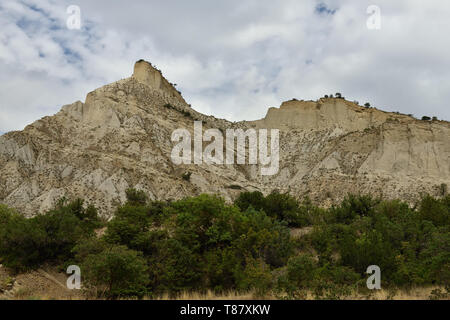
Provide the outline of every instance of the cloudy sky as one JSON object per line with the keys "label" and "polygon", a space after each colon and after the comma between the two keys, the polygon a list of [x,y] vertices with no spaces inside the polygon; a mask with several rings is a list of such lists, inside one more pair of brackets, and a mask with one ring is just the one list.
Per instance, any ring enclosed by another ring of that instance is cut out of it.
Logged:
{"label": "cloudy sky", "polygon": [[[134,62],[142,58],[151,62],[161,70],[169,81],[177,83],[185,98],[198,111],[233,120],[254,120],[264,116],[269,105],[278,107],[282,101],[294,98],[315,100],[325,94],[342,92],[347,99],[368,102],[380,109],[410,113],[418,117],[428,115],[450,120],[450,2],[446,0],[339,0],[331,1],[302,0],[170,0],[160,1],[138,0],[121,1],[107,0],[1,0],[0,8],[0,132],[19,130],[40,117],[56,113],[62,105],[85,99],[86,94],[96,88],[131,75]],[[66,24],[73,12],[67,13],[69,5],[79,6],[81,13],[81,29],[69,29]],[[367,19],[373,27],[375,15],[366,12],[370,5],[377,5],[381,11],[380,30],[372,30],[367,27]]]}

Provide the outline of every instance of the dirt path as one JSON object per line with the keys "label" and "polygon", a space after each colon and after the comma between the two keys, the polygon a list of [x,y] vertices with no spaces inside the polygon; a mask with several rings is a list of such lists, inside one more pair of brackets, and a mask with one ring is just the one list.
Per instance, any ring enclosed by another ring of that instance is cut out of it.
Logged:
{"label": "dirt path", "polygon": [[61,300],[74,299],[76,300],[85,298],[80,290],[71,290],[66,287],[66,283],[67,275],[52,267],[47,267],[14,276],[9,273],[4,267],[0,267],[0,299],[7,299],[26,300],[41,299],[48,300],[52,299]]}

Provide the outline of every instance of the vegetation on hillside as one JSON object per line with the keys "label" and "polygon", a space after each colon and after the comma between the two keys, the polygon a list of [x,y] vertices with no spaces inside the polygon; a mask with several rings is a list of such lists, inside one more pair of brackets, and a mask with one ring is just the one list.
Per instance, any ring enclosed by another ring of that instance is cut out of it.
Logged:
{"label": "vegetation on hillside", "polygon": [[[381,268],[383,288],[402,288],[431,285],[450,286],[450,196],[439,198],[425,196],[414,209],[403,202],[374,199],[369,196],[349,196],[338,205],[327,209],[316,207],[309,199],[299,202],[289,195],[275,192],[266,196],[258,192],[242,192],[233,204],[227,204],[219,196],[203,195],[172,202],[150,201],[143,192],[131,189],[127,193],[128,202],[116,210],[113,220],[106,222],[99,220],[95,208],[84,206],[82,199],[71,202],[62,199],[53,210],[29,219],[4,206],[0,206],[0,263],[18,272],[36,268],[45,263],[52,263],[64,267],[70,264],[80,265],[84,287],[93,287],[99,296],[109,298],[175,296],[183,292],[212,292],[221,293],[232,291],[245,292],[251,290],[261,296],[270,292],[280,298],[303,298],[306,292],[313,292],[316,298],[340,298],[356,290],[366,290],[367,266],[377,265]],[[100,236],[94,231],[103,227],[107,229]],[[296,230],[300,230],[301,236],[293,236]]]}

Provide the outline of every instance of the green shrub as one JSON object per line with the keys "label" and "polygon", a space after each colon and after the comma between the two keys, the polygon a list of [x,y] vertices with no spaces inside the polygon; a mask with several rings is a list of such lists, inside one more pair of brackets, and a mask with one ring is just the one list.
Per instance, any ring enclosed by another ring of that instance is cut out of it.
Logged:
{"label": "green shrub", "polygon": [[349,194],[338,207],[333,207],[330,212],[335,216],[336,222],[341,223],[349,223],[358,216],[362,216],[361,217],[370,215],[375,206],[380,202],[371,198],[371,197],[366,195],[358,196]]}
{"label": "green shrub", "polygon": [[340,251],[342,262],[343,264],[351,267],[360,274],[364,274],[368,266],[373,265],[378,265],[383,271],[385,275],[395,270],[396,264],[394,251],[390,243],[384,239],[381,233],[377,230],[373,230],[360,235],[354,234],[346,234],[340,244]]}
{"label": "green shrub", "polygon": [[436,226],[450,225],[450,210],[448,205],[448,201],[449,197],[442,199],[436,199],[428,195],[421,200],[419,208],[419,212],[422,219],[430,221]]}
{"label": "green shrub", "polygon": [[317,266],[316,262],[313,260],[312,256],[305,254],[301,254],[301,255],[290,258],[287,264],[287,279],[290,285],[291,285],[295,288],[304,289],[308,288],[314,278],[314,271]]}
{"label": "green shrub", "polygon": [[191,172],[187,172],[182,175],[182,179],[186,181],[190,181],[190,178],[192,174]]}
{"label": "green shrub", "polygon": [[[144,193],[131,189],[127,192],[128,202],[117,209],[113,219],[107,223],[107,231],[99,238],[94,236],[94,229],[103,225],[98,218],[95,208],[84,206],[80,199],[69,203],[63,198],[52,211],[29,219],[0,204],[0,262],[17,271],[38,267],[45,262],[80,265],[88,284],[99,287],[100,295],[108,298],[149,296],[154,297],[167,293],[175,297],[182,291],[212,291],[222,293],[231,290],[254,290],[260,298],[271,290],[284,298],[304,298],[307,291],[313,293],[317,299],[337,299],[346,296],[358,287],[365,287],[366,270],[369,265],[377,265],[381,268],[383,288],[391,288],[430,285],[448,285],[450,280],[450,227],[449,223],[450,195],[440,198],[425,196],[415,208],[399,200],[384,201],[367,196],[348,195],[340,204],[327,209],[319,208],[307,198],[300,203],[290,195],[274,192],[266,197],[259,192],[242,192],[233,205],[229,205],[220,196],[202,195],[171,202],[149,201]],[[289,227],[310,226],[299,238],[291,239]]]}
{"label": "green shrub", "polygon": [[246,210],[251,206],[255,209],[259,211],[259,210],[263,210],[265,205],[265,199],[264,195],[260,192],[258,191],[254,191],[256,192],[241,192],[237,198],[234,203],[241,211],[245,211]]}
{"label": "green shrub", "polygon": [[288,194],[286,192],[285,194],[276,192],[273,192],[267,196],[265,200],[264,211],[270,216],[280,220],[285,220],[289,225],[294,227],[300,225],[299,210],[299,205],[297,200]]}
{"label": "green shrub", "polygon": [[420,262],[423,266],[422,269],[426,276],[426,282],[436,284],[445,285],[450,286],[450,230],[447,228],[446,232],[435,232],[420,255]]}
{"label": "green shrub", "polygon": [[47,262],[60,263],[72,258],[72,249],[79,240],[92,236],[94,228],[100,224],[96,211],[93,207],[83,208],[81,200],[77,200],[66,205],[64,199],[58,203],[56,208],[46,213],[30,219],[13,212],[5,212],[3,208],[0,217],[3,222],[0,228],[0,257],[3,264],[17,272],[39,267],[42,263]]}
{"label": "green shrub", "polygon": [[142,298],[147,292],[146,286],[150,280],[147,272],[148,268],[145,260],[139,252],[129,249],[125,246],[109,246],[98,252],[87,254],[80,263],[81,272],[84,278],[87,283],[96,287],[100,295],[110,298],[131,297],[135,297]]}
{"label": "green shrub", "polygon": [[176,239],[167,238],[159,242],[157,254],[150,258],[151,278],[152,287],[155,288],[155,292],[160,294],[167,292],[174,295],[183,291],[190,291],[204,289],[204,284],[202,281],[202,265],[201,256],[196,252],[195,248],[189,246]]}
{"label": "green shrub", "polygon": [[265,263],[262,259],[253,259],[249,258],[251,259],[247,259],[245,268],[242,273],[238,282],[237,288],[241,291],[245,291],[254,290],[255,296],[260,298],[265,296],[273,286],[273,279],[270,266]]}
{"label": "green shrub", "polygon": [[126,190],[126,195],[128,203],[129,204],[135,206],[140,205],[144,205],[147,203],[148,197],[144,191],[130,188]]}
{"label": "green shrub", "polygon": [[287,193],[273,192],[266,197],[265,198],[261,192],[255,191],[257,192],[242,192],[235,201],[235,205],[243,211],[247,210],[250,206],[257,210],[262,210],[269,216],[279,220],[283,220],[287,222],[289,226],[294,227],[307,224],[306,217],[300,214],[306,215],[308,210],[306,205],[302,208],[305,210],[301,213],[298,201]]}

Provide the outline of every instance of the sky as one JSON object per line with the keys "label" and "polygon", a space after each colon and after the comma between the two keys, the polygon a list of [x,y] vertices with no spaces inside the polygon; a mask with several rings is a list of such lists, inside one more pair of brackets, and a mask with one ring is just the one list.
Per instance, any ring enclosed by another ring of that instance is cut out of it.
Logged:
{"label": "sky", "polygon": [[[396,111],[421,117],[425,115],[450,120],[450,2],[446,0],[352,0],[317,1],[313,0],[168,0],[164,1],[72,0],[1,0],[0,8],[0,133],[21,129],[41,117],[55,114],[62,106],[79,100],[84,101],[87,93],[101,86],[131,76],[135,60],[145,59],[158,67],[169,81],[176,83],[184,98],[198,111],[233,121],[261,119],[269,107],[279,107],[282,102],[294,98],[313,101],[325,95],[340,92],[349,100],[365,103],[386,111]],[[67,9],[73,4],[80,9],[80,29],[73,28],[77,12]],[[380,11],[367,10],[372,4]]]}

